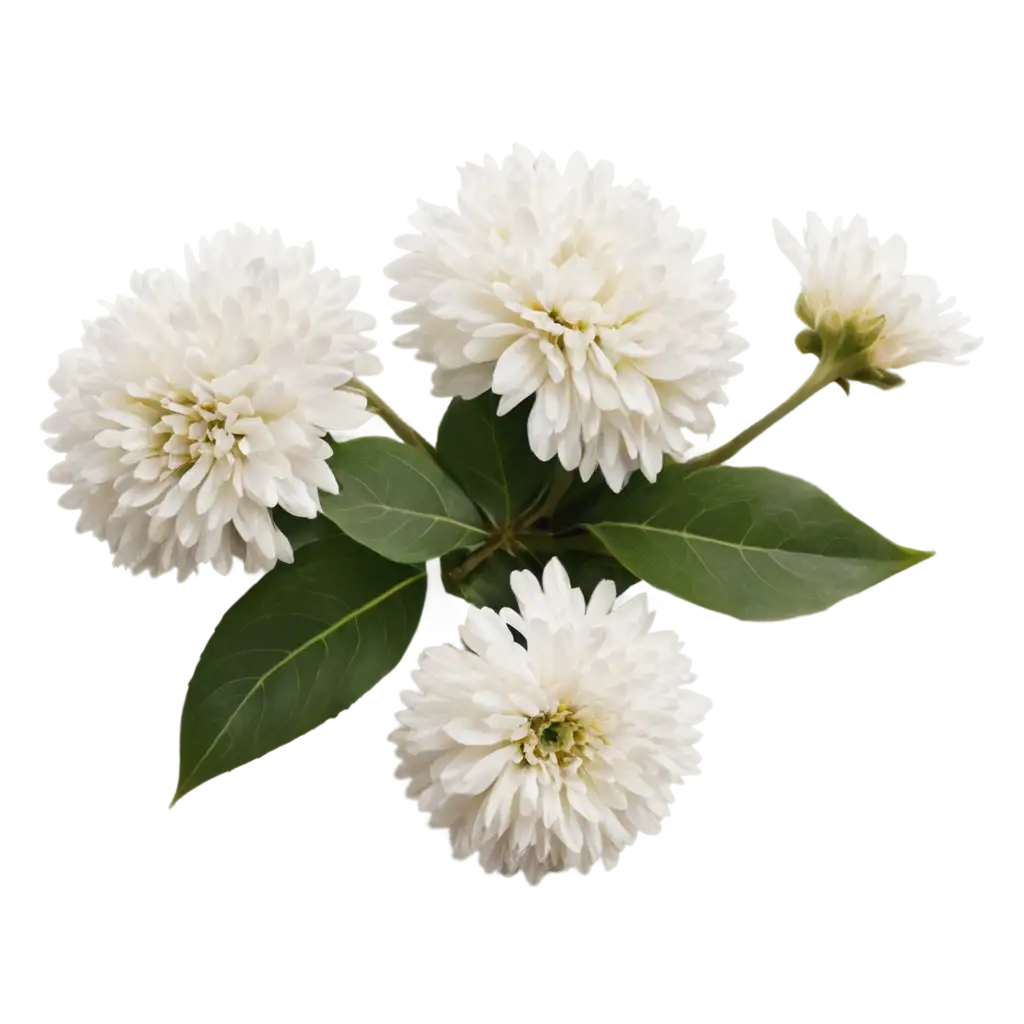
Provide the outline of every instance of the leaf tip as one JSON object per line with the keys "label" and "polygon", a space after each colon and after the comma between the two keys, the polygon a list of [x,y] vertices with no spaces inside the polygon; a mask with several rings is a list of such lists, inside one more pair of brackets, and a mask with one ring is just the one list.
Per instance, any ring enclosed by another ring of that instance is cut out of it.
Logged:
{"label": "leaf tip", "polygon": [[901,546],[901,551],[905,556],[909,565],[915,565],[931,558],[937,553],[933,551],[923,551]]}

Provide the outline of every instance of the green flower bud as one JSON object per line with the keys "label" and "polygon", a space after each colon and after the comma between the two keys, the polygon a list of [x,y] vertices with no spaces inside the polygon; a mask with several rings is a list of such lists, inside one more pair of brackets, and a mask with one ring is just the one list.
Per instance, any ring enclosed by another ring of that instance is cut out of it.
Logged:
{"label": "green flower bud", "polygon": [[821,337],[817,332],[811,329],[805,329],[797,334],[795,341],[796,346],[801,353],[814,355],[820,358],[823,350]]}

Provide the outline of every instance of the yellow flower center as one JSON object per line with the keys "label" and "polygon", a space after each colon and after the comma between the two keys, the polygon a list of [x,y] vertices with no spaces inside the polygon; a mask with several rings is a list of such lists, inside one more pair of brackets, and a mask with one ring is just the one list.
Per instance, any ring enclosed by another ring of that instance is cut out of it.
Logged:
{"label": "yellow flower center", "polygon": [[588,750],[600,737],[600,732],[593,723],[584,722],[576,709],[561,702],[556,710],[542,713],[530,719],[528,734],[519,743],[525,761],[532,765],[552,761],[562,767],[589,756]]}

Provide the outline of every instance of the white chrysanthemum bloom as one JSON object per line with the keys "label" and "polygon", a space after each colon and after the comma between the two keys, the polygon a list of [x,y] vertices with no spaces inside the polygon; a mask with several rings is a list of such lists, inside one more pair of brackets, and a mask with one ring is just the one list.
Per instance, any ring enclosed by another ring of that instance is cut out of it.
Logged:
{"label": "white chrysanthemum bloom", "polygon": [[435,364],[434,393],[471,399],[489,389],[501,396],[499,415],[533,397],[528,429],[531,448],[542,461],[558,456],[565,469],[578,469],[587,480],[598,466],[613,489],[619,490],[630,472],[638,468],[653,481],[666,453],[679,460],[690,446],[683,430],[709,435],[715,425],[709,404],[726,402],[722,385],[741,368],[732,360],[747,344],[730,331],[728,309],[734,297],[723,277],[722,257],[696,259],[705,236],[681,226],[676,209],[663,209],[642,184],[614,185],[612,165],[602,161],[592,168],[576,153],[561,172],[550,158],[519,147],[500,166],[492,159],[462,168],[457,210],[422,203],[410,221],[419,233],[400,237],[396,244],[409,251],[385,271],[398,283],[390,294],[415,305],[394,317],[396,322],[416,325],[396,343],[418,350],[418,358]]}
{"label": "white chrysanthemum bloom", "polygon": [[905,274],[906,244],[898,234],[883,243],[869,235],[865,218],[856,215],[845,229],[841,218],[829,229],[817,214],[809,213],[803,246],[777,219],[773,224],[778,246],[801,274],[802,288],[796,311],[811,330],[847,328],[862,339],[869,380],[871,370],[889,372],[923,360],[959,364],[963,356],[981,344],[981,338],[968,335],[962,329],[970,319],[953,309],[955,298],[940,299],[939,288],[930,277]]}
{"label": "white chrysanthemum bloom", "polygon": [[69,486],[59,503],[81,511],[77,528],[107,541],[118,564],[156,575],[175,568],[182,579],[206,561],[225,573],[237,555],[251,572],[293,557],[288,541],[274,524],[270,510],[276,505],[297,516],[314,517],[320,509],[319,489],[335,493],[338,487],[326,461],[332,452],[323,435],[356,427],[367,420],[364,397],[339,389],[356,375],[376,372],[381,367],[363,332],[375,326],[372,316],[348,308],[360,281],[329,269],[313,270],[314,247],[285,247],[278,233],[255,232],[241,225],[200,242],[198,259],[186,248],[187,278],[170,269],[132,274],[131,295],[106,305],[107,315],[85,324],[81,346],[63,353],[51,384],[59,397],[43,428],[55,435],[48,443],[65,457],[51,472],[52,480]]}
{"label": "white chrysanthemum bloom", "polygon": [[[420,689],[401,694],[407,709],[396,715],[402,726],[392,734],[401,762],[397,775],[411,779],[407,791],[430,816],[432,826],[448,828],[457,858],[479,853],[484,869],[509,875],[521,870],[533,884],[548,872],[572,868],[586,872],[600,858],[609,869],[639,832],[657,833],[673,799],[672,786],[698,771],[697,726],[711,703],[687,687],[694,677],[674,632],[650,632],[653,619],[643,594],[614,607],[615,584],[604,580],[586,603],[555,558],[545,567],[542,586],[529,571],[513,572],[510,579],[521,611],[470,609],[461,635],[467,650],[448,645],[425,650],[413,678]],[[523,646],[516,642],[510,627],[522,635]]]}

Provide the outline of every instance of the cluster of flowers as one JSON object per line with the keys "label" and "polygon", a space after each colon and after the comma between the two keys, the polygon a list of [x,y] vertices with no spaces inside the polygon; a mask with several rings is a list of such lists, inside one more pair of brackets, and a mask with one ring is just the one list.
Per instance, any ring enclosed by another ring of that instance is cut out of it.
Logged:
{"label": "cluster of flowers", "polygon": [[[108,542],[117,566],[186,578],[205,562],[226,573],[237,557],[251,572],[293,560],[292,548],[272,510],[314,519],[338,485],[328,463],[331,445],[371,416],[362,379],[381,370],[369,336],[375,319],[351,308],[359,279],[315,266],[313,247],[287,247],[278,234],[238,227],[186,251],[185,276],[171,269],[134,274],[130,290],[85,327],[80,346],[62,355],[52,385],[59,398],[45,427],[62,459],[50,476],[66,488],[60,504],[79,511],[78,528]],[[397,342],[434,366],[434,394],[469,399],[489,391],[500,397],[499,416],[526,402],[531,452],[587,479],[598,472],[615,492],[637,471],[653,482],[666,462],[683,462],[692,444],[686,434],[708,435],[746,342],[734,333],[722,258],[700,256],[704,234],[685,227],[641,185],[615,185],[611,166],[573,156],[563,169],[518,147],[505,161],[465,167],[455,209],[421,203],[399,245],[406,252],[387,268],[396,298],[411,304],[394,319],[410,328]],[[457,856],[478,853],[485,868],[536,880],[551,870],[613,863],[639,832],[656,832],[669,809],[673,786],[698,770],[697,727],[710,703],[690,689],[690,664],[673,632],[654,631],[644,595],[616,603],[615,585],[605,581],[585,600],[556,558],[538,579],[526,571],[511,574],[519,609],[470,609],[458,646],[426,649],[393,738],[411,794],[435,825],[449,829]],[[880,244],[860,217],[830,227],[811,214],[802,243],[776,222],[778,244],[800,273],[801,349],[845,368],[841,378],[887,387],[901,382],[895,371],[921,360],[957,362],[979,343],[929,278],[905,275],[905,247],[899,236]]]}

